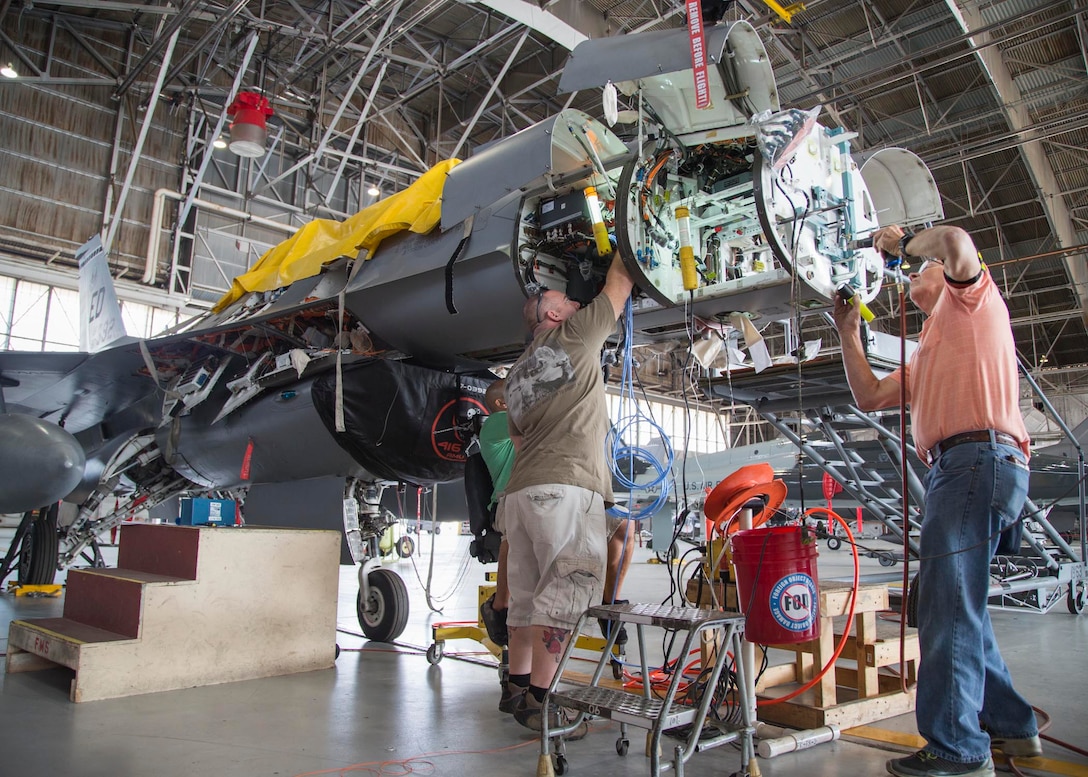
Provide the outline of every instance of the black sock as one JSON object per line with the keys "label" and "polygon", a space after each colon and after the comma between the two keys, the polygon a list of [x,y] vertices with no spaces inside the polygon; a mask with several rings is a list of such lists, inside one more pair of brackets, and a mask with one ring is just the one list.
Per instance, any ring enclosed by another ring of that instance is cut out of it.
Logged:
{"label": "black sock", "polygon": [[510,684],[520,688],[528,688],[530,685],[530,674],[516,675],[511,674],[508,680]]}
{"label": "black sock", "polygon": [[528,685],[529,693],[533,695],[534,699],[538,702],[542,703],[547,693],[547,688],[537,687],[539,686]]}

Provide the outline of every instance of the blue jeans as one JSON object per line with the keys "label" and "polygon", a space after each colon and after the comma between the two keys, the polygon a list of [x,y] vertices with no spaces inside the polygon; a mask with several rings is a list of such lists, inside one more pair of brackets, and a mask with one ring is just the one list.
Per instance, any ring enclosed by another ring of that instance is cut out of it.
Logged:
{"label": "blue jeans", "polygon": [[979,728],[982,723],[995,737],[1026,738],[1037,734],[1036,718],[1028,702],[1013,688],[1011,677],[997,647],[987,607],[990,563],[998,544],[1000,531],[1017,521],[1026,499],[1029,471],[1022,452],[1014,447],[986,442],[960,444],[943,453],[924,477],[926,492],[920,542],[921,558],[918,577],[918,626],[921,655],[918,674],[916,716],[919,732],[927,741],[926,751],[953,762],[977,762],[990,757],[990,736]]}

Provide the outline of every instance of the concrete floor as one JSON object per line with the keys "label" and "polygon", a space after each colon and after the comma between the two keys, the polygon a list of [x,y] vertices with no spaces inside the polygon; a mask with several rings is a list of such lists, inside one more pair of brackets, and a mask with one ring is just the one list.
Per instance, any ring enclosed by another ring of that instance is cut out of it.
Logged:
{"label": "concrete floor", "polygon": [[[408,583],[413,608],[408,627],[397,645],[372,644],[361,638],[355,614],[356,581],[353,568],[342,568],[339,605],[339,659],[331,670],[75,705],[68,701],[69,672],[61,669],[0,677],[0,776],[29,774],[92,777],[196,777],[258,777],[325,774],[403,775],[409,773],[487,777],[536,774],[539,745],[529,732],[496,710],[498,688],[495,664],[473,641],[448,642],[445,659],[433,667],[424,656],[434,620],[474,620],[478,586],[486,569],[467,556],[468,539],[449,526],[439,536],[423,535],[416,556],[390,564]],[[1083,747],[1088,745],[1088,670],[1088,618],[1069,615],[1063,604],[1046,614],[992,611],[999,641],[1020,689],[1055,719],[1048,733]],[[865,734],[883,741],[855,737],[757,763],[763,775],[773,777],[845,777],[883,774],[886,759],[915,748],[916,732],[911,715],[874,723]],[[587,739],[568,745],[569,775],[648,775],[649,769],[637,731],[633,731],[630,753],[622,758],[615,753],[618,725],[596,720]],[[653,553],[638,550],[624,591],[632,601],[659,602],[669,593],[667,566],[646,563]],[[61,611],[61,599],[31,599],[0,595],[0,650],[5,649],[9,619],[56,616]],[[692,777],[727,776],[739,769],[739,753],[728,746],[693,756],[685,771]],[[1044,742],[1043,774],[1088,775],[1088,759]],[[849,553],[822,551],[819,574],[824,578],[848,574]],[[428,613],[423,583],[431,577],[431,599],[443,612]],[[889,572],[871,559],[863,559],[863,573]]]}

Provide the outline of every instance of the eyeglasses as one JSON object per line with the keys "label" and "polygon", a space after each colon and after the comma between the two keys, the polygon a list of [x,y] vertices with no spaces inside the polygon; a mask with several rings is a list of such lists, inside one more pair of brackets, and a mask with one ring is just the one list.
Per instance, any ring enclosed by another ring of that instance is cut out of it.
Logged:
{"label": "eyeglasses", "polygon": [[535,311],[536,323],[539,324],[543,322],[541,311],[542,311],[542,304],[544,297],[544,290],[538,292],[536,296],[536,304]]}
{"label": "eyeglasses", "polygon": [[937,266],[943,267],[944,263],[943,260],[930,258],[925,260],[921,265],[918,270],[919,275],[932,267]]}

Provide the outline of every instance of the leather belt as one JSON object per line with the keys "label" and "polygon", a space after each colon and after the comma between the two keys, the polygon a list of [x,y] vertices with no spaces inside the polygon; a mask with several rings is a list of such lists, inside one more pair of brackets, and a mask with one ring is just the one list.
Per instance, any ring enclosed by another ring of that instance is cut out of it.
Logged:
{"label": "leather belt", "polygon": [[967,443],[982,443],[987,442],[1020,448],[1019,442],[1012,436],[1003,432],[992,430],[980,430],[953,435],[935,444],[929,451],[929,459],[932,463],[943,453],[956,446]]}

